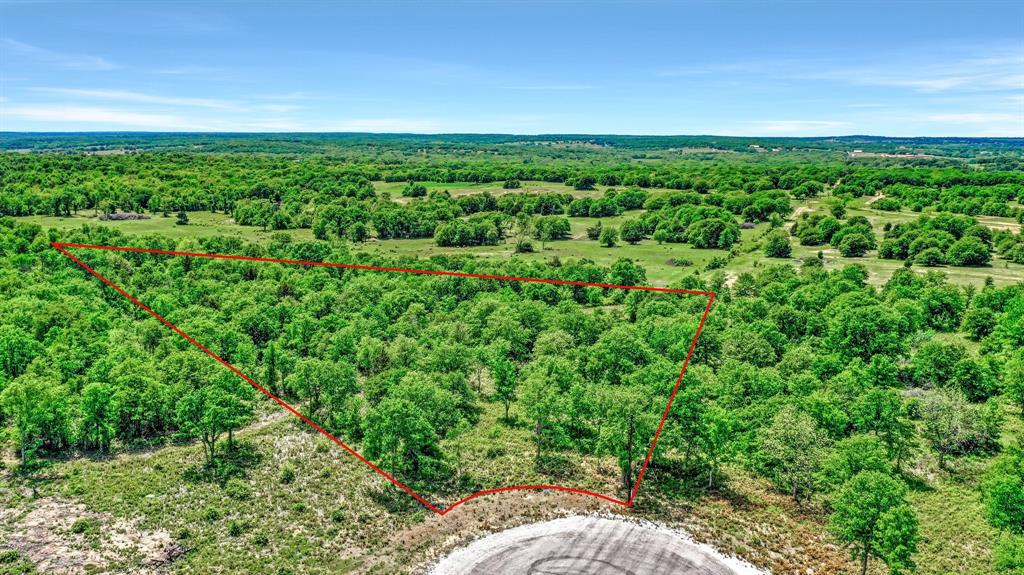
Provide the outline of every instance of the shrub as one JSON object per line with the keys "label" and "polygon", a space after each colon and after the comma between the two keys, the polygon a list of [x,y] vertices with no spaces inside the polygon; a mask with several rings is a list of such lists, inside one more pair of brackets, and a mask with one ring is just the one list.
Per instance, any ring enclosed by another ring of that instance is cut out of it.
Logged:
{"label": "shrub", "polygon": [[646,230],[644,224],[639,220],[630,220],[622,224],[621,236],[623,240],[634,245],[638,243],[644,239],[646,235]]}
{"label": "shrub", "polygon": [[870,239],[863,234],[859,233],[854,233],[844,237],[838,247],[839,253],[845,257],[862,257],[871,247],[872,243]]}
{"label": "shrub", "polygon": [[932,247],[924,250],[919,253],[914,260],[918,265],[933,267],[941,265],[945,262],[945,256],[940,249]]}
{"label": "shrub", "polygon": [[787,258],[791,256],[792,250],[788,236],[785,232],[780,230],[769,234],[766,238],[763,248],[764,252],[768,257],[779,258]]}
{"label": "shrub", "polygon": [[724,268],[729,262],[729,258],[725,256],[715,256],[709,260],[705,266],[705,270],[708,271]]}
{"label": "shrub", "polygon": [[1012,574],[1024,572],[1024,536],[1011,533],[1004,533],[1000,538],[996,545],[993,555],[996,569],[1000,571]]}
{"label": "shrub", "polygon": [[296,476],[296,472],[294,466],[288,462],[281,470],[279,474],[279,482],[282,484],[290,484],[294,482]]}
{"label": "shrub", "polygon": [[233,537],[237,537],[243,535],[247,530],[247,525],[243,521],[239,520],[232,520],[228,526],[228,532],[229,536]]}
{"label": "shrub", "polygon": [[86,534],[95,533],[98,529],[98,523],[94,518],[81,517],[74,521],[70,529],[71,532],[77,534]]}
{"label": "shrub", "polygon": [[515,247],[515,253],[531,253],[535,251],[532,241],[528,239],[524,238],[516,242]]}
{"label": "shrub", "polygon": [[900,211],[901,207],[901,203],[898,199],[892,198],[882,198],[870,204],[870,207],[876,209],[884,211]]}
{"label": "shrub", "polygon": [[592,190],[597,182],[596,178],[594,176],[586,175],[580,177],[576,179],[573,185],[576,190]]}
{"label": "shrub", "polygon": [[997,318],[995,313],[990,309],[986,307],[972,307],[963,316],[960,330],[967,333],[969,338],[974,340],[979,341],[991,333],[995,327]]}
{"label": "shrub", "polygon": [[216,521],[221,518],[222,514],[218,508],[213,506],[209,506],[202,511],[201,516],[205,521],[211,523]]}
{"label": "shrub", "polygon": [[607,247],[614,247],[617,245],[617,241],[619,237],[618,230],[613,227],[606,227],[601,230],[599,240],[600,245]]}
{"label": "shrub", "polygon": [[425,197],[427,194],[427,188],[422,184],[411,182],[409,182],[403,189],[401,193],[403,197]]}
{"label": "shrub", "polygon": [[232,478],[225,483],[224,491],[227,496],[233,499],[240,500],[244,500],[249,498],[251,494],[251,490],[246,482],[236,478]]}

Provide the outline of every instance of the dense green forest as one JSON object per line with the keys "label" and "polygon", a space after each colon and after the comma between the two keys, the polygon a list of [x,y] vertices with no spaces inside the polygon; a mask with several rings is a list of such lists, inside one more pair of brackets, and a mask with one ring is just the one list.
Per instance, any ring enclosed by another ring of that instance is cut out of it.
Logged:
{"label": "dense green forest", "polygon": [[[304,412],[403,479],[444,498],[480,484],[459,458],[460,435],[469,433],[485,403],[498,403],[507,423],[522,417],[534,434],[536,464],[557,478],[561,452],[614,456],[619,462],[619,489],[629,492],[642,452],[672,386],[706,300],[700,297],[451,278],[420,277],[123,253],[83,253],[79,257],[277,394],[302,403]],[[828,496],[841,538],[860,520],[842,501],[878,497],[901,535],[917,528],[901,487],[923,454],[935,453],[942,471],[957,469],[957,460],[998,453],[1005,418],[1018,416],[1024,397],[1024,288],[966,290],[948,284],[942,274],[897,273],[881,291],[865,286],[865,272],[855,267],[824,273],[812,258],[798,269],[784,264],[724,287],[721,275],[704,282],[691,275],[679,286],[715,290],[720,296],[698,345],[649,480],[655,490],[674,477],[700,476],[708,489],[727,480],[721,465],[735,461],[764,476],[798,501]],[[257,398],[247,384],[77,267],[49,245],[54,235],[7,218],[2,224],[4,259],[2,406],[11,441],[27,469],[52,456],[182,436],[204,441],[209,473],[230,475],[230,440],[218,441],[251,420]],[[438,258],[429,265],[468,271],[631,284],[644,283],[644,271],[626,260],[608,270],[578,260],[555,267]],[[170,243],[154,236],[129,243],[138,246],[329,261],[354,261],[344,244],[286,242],[263,246],[213,241]],[[1020,523],[1021,456],[1012,450],[1000,455],[983,485],[991,522],[1011,533]],[[886,532],[871,533],[871,551],[894,567],[908,566],[913,548],[885,549]],[[59,240],[121,245],[127,238],[87,229]],[[1008,562],[1019,541],[1008,535],[997,557]],[[964,345],[944,336],[959,332],[976,344]]]}
{"label": "dense green forest", "polygon": [[[640,510],[736,492],[750,479],[763,481],[862,565],[887,565],[891,573],[955,571],[937,558],[935,537],[952,537],[920,502],[922,495],[956,485],[981,505],[975,519],[988,538],[969,573],[1024,571],[1024,281],[974,286],[957,281],[958,269],[1023,263],[1020,141],[770,141],[684,139],[353,136],[263,139],[237,136],[4,136],[3,147],[37,152],[0,154],[0,422],[10,485],[38,485],[65,461],[191,443],[202,446],[189,470],[240,502],[251,445],[235,436],[275,407],[246,383],[54,249],[52,241],[431,269],[624,285],[648,285],[648,271],[629,250],[652,243],[721,252],[717,265],[679,270],[667,285],[717,294],[640,492]],[[703,296],[71,249],[77,257],[431,500],[445,505],[480,489],[535,481],[580,486],[627,498],[709,299]],[[235,226],[267,230],[268,240],[127,233],[97,224],[133,217],[171,218],[187,233],[191,216],[210,211],[230,214]],[[618,250],[609,266],[587,258],[475,257],[458,249],[509,244],[514,253],[543,255],[550,243],[569,243],[580,218],[588,224],[583,242]],[[452,251],[421,259],[372,251],[373,242],[426,238]],[[729,267],[751,231],[755,251],[769,258],[746,270]],[[928,158],[850,158],[853,149],[895,153],[903,146]],[[412,516],[418,509],[402,498],[376,495],[395,516]],[[904,260],[879,282],[869,282],[870,261]],[[458,184],[495,182],[499,192],[458,193]],[[72,218],[72,229],[44,228],[36,217]],[[870,198],[879,219],[848,212]],[[555,183],[557,190],[523,191],[525,182]],[[284,465],[277,481],[290,485],[299,469]],[[835,265],[825,250],[865,263]],[[713,146],[719,151],[679,152],[678,147]],[[137,146],[127,154],[81,153]],[[777,156],[750,146],[780,146]],[[818,254],[792,257],[803,246]]]}

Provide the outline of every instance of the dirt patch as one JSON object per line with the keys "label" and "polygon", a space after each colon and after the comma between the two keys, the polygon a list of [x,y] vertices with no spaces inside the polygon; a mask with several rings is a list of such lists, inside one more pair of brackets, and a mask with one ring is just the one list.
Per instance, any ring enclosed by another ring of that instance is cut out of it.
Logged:
{"label": "dirt patch", "polygon": [[420,572],[430,564],[456,547],[480,537],[530,523],[583,514],[604,513],[621,514],[624,509],[620,506],[604,502],[593,497],[551,490],[485,496],[463,504],[443,517],[431,514],[421,523],[395,533],[388,548],[393,548],[398,555],[413,554],[424,559],[424,563],[412,572]]}
{"label": "dirt patch", "polygon": [[185,552],[167,532],[141,529],[137,520],[116,519],[112,515],[91,512],[82,504],[61,498],[46,497],[29,502],[25,507],[0,509],[0,549],[13,549],[29,559],[40,572],[63,574],[93,573],[102,571],[153,574],[166,573],[168,565]]}

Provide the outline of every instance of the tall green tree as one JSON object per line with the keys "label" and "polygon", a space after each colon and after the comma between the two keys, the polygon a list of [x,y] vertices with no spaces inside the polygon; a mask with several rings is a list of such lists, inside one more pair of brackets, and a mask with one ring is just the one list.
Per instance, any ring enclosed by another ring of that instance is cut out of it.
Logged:
{"label": "tall green tree", "polygon": [[797,503],[803,494],[812,490],[814,484],[813,479],[824,460],[828,443],[827,434],[819,428],[812,417],[792,406],[787,405],[776,414],[769,425],[761,430],[761,453],[773,475],[777,486],[789,493]]}
{"label": "tall green tree", "polygon": [[600,400],[601,419],[597,453],[611,455],[617,458],[620,470],[622,488],[627,496],[632,493],[639,470],[657,425],[656,409],[652,405],[650,395],[643,389],[618,386],[606,386],[600,392]]}
{"label": "tall green tree", "polygon": [[80,401],[79,439],[83,445],[105,451],[110,448],[110,444],[117,431],[117,411],[114,401],[114,390],[109,384],[94,382],[82,389]]}
{"label": "tall green tree", "polygon": [[718,474],[721,464],[729,458],[733,452],[735,423],[732,415],[727,411],[716,406],[712,406],[700,413],[699,433],[695,440],[704,459],[708,475],[708,489],[712,488],[714,484],[714,478]]}
{"label": "tall green tree", "polygon": [[536,458],[540,457],[550,438],[558,433],[558,421],[565,410],[565,404],[556,384],[543,373],[538,371],[530,375],[522,384],[521,399],[526,414],[533,427],[536,450]]}
{"label": "tall green tree", "polygon": [[499,354],[491,359],[490,366],[490,370],[494,383],[496,397],[504,403],[504,419],[509,422],[509,414],[511,403],[516,399],[517,379],[517,370],[516,365],[503,354]]}
{"label": "tall green tree", "polygon": [[437,435],[426,414],[409,400],[388,398],[383,400],[368,413],[365,426],[364,454],[381,465],[386,469],[393,472],[407,472],[416,477],[422,476],[430,461],[438,457]]}
{"label": "tall green tree", "polygon": [[861,575],[867,574],[869,558],[874,557],[883,561],[894,575],[913,570],[912,555],[917,551],[918,533],[918,524],[915,514],[906,499],[907,488],[898,480],[877,471],[863,471],[846,483],[832,502],[833,512],[829,519],[829,528],[840,541],[850,545],[852,555],[861,562]]}
{"label": "tall green tree", "polygon": [[200,439],[206,458],[207,466],[212,467],[216,464],[216,441],[232,427],[233,417],[238,399],[219,386],[209,385],[187,392],[179,401],[176,407],[176,420],[181,431],[186,435]]}

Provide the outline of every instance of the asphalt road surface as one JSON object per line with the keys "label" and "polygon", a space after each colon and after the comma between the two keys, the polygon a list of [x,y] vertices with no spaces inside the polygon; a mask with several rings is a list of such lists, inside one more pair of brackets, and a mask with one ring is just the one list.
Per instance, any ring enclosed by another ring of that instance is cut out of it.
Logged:
{"label": "asphalt road surface", "polygon": [[526,525],[485,537],[455,551],[435,565],[429,575],[716,575],[763,575],[760,571],[735,559],[722,556],[706,545],[696,544],[667,529],[614,519],[595,517],[571,517],[551,521]]}

